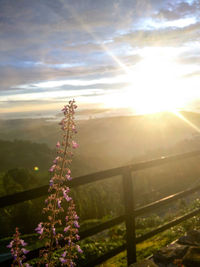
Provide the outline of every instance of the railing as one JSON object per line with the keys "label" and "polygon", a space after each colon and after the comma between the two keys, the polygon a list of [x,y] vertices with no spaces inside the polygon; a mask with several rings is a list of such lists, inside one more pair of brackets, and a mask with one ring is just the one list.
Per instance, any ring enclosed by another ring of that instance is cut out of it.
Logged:
{"label": "railing", "polygon": [[[134,193],[132,172],[142,170],[148,168],[197,156],[200,156],[200,151],[194,151],[192,152],[166,157],[121,167],[107,170],[75,178],[70,183],[70,187],[76,187],[102,180],[115,176],[122,176],[124,198],[125,214],[109,220],[96,226],[84,231],[80,231],[81,240],[91,236],[125,221],[126,227],[126,243],[123,245],[112,250],[100,257],[90,262],[87,262],[87,266],[91,267],[101,263],[127,249],[127,265],[136,262],[136,244],[144,241],[163,231],[180,223],[185,220],[190,218],[200,213],[200,209],[196,209],[193,211],[151,231],[141,236],[136,237],[135,220],[136,217],[153,211],[154,210],[170,203],[178,199],[189,195],[199,190],[200,190],[200,185],[164,198],[137,209],[134,208]],[[25,201],[34,199],[48,194],[48,185],[6,196],[0,198],[0,208],[3,208],[7,206],[12,205]],[[39,249],[31,251],[27,256],[27,259],[33,259],[39,255]],[[11,259],[1,262],[2,267],[11,265]]]}

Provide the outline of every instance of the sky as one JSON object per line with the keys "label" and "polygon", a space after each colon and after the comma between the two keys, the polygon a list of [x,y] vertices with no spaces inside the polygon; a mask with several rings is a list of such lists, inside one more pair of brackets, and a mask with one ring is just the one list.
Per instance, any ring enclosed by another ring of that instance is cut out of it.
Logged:
{"label": "sky", "polygon": [[191,103],[198,105],[200,96],[200,0],[194,0],[70,0],[0,0],[0,109],[1,117],[10,114],[45,114],[58,112],[68,100],[74,98],[81,109],[114,108],[112,109],[128,108],[137,113],[146,113],[177,108],[191,107]]}

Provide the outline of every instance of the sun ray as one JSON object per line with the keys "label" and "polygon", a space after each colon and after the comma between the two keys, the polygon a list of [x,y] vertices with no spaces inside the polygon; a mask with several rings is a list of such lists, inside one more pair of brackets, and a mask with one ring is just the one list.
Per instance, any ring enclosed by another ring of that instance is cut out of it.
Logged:
{"label": "sun ray", "polygon": [[185,122],[195,130],[199,133],[200,133],[200,128],[198,127],[187,119],[178,111],[173,111],[174,114],[179,118]]}

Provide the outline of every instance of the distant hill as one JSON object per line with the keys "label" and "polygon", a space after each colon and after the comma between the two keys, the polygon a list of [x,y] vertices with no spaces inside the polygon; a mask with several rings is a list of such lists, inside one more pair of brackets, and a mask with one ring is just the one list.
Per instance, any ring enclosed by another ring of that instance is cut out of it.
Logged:
{"label": "distant hill", "polygon": [[16,140],[12,141],[8,141],[0,140],[0,171],[4,171],[9,169],[18,168],[25,168],[32,169],[33,171],[34,166],[38,166],[40,170],[47,170],[49,167],[52,160],[53,156],[52,150],[45,144],[41,144],[35,143],[28,141]]}
{"label": "distant hill", "polygon": [[[109,168],[125,164],[137,158],[144,158],[153,151],[157,151],[156,155],[164,155],[169,148],[176,147],[178,143],[182,142],[181,146],[183,151],[191,149],[186,145],[184,148],[184,142],[200,134],[195,129],[172,113],[165,112],[155,114],[139,116],[115,117],[77,121],[78,133],[76,139],[80,145],[76,157],[92,171]],[[27,140],[38,143],[46,143],[52,150],[56,143],[61,137],[61,133],[57,122],[50,122],[43,119],[20,119],[18,120],[0,120],[0,139],[5,140],[13,140],[18,139],[23,140]],[[200,127],[200,115],[196,113],[184,112],[182,114],[195,125]],[[174,154],[177,152],[173,150]]]}

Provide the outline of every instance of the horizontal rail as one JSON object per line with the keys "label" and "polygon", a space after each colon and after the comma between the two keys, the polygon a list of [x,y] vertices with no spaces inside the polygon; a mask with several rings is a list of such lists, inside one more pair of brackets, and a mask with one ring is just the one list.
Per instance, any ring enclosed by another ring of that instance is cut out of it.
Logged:
{"label": "horizontal rail", "polygon": [[160,207],[168,204],[174,201],[183,197],[185,197],[195,192],[200,190],[200,185],[197,186],[180,192],[167,197],[161,199],[149,204],[144,206],[140,208],[135,209],[134,213],[136,217],[153,211],[158,208],[160,208]]}
{"label": "horizontal rail", "polygon": [[168,223],[153,230],[139,237],[136,237],[136,243],[140,243],[158,234],[159,233],[164,231],[186,220],[199,214],[200,213],[200,209],[197,209],[193,211],[188,213],[187,214],[177,218]]}
{"label": "horizontal rail", "polygon": [[85,230],[81,232],[80,231],[80,236],[81,240],[85,238],[89,237],[98,233],[105,230],[110,228],[114,226],[124,222],[125,218],[125,215],[121,215],[121,216],[115,218],[107,221],[96,226],[89,229]]}
{"label": "horizontal rail", "polygon": [[3,208],[8,206],[13,205],[29,200],[35,199],[48,194],[48,190],[49,186],[47,185],[40,187],[34,189],[28,190],[21,192],[16,193],[11,195],[7,195],[2,197],[0,197],[0,208]]}
{"label": "horizontal rail", "polygon": [[[131,171],[137,171],[152,167],[158,166],[164,164],[171,162],[180,160],[196,156],[200,156],[200,150],[196,150],[198,151],[194,151],[176,155],[164,157],[157,159],[152,160],[129,165],[112,169],[102,171],[82,176],[75,178],[74,179],[70,181],[70,187],[75,187],[102,180],[115,176],[122,175],[124,172],[124,170],[128,169]],[[4,208],[4,207],[12,205],[25,201],[30,200],[47,195],[49,186],[45,185],[40,187],[20,192],[14,194],[1,197],[0,198],[0,208]]]}

